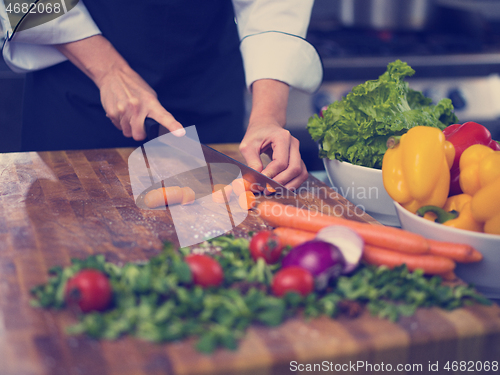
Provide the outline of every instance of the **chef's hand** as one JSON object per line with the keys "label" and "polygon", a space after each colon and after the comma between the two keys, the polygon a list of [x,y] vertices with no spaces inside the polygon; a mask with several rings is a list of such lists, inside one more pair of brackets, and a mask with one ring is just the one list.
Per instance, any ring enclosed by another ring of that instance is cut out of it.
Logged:
{"label": "chef's hand", "polygon": [[167,111],[163,107],[157,99],[156,93],[136,72],[131,69],[121,69],[119,70],[112,70],[101,79],[98,84],[100,91],[102,104],[108,117],[116,127],[122,131],[125,137],[132,137],[136,140],[141,140],[145,139],[146,135],[144,128],[144,122],[147,116],[153,119],[176,135],[183,135],[185,132],[181,124]]}
{"label": "chef's hand", "polygon": [[[291,135],[289,131],[283,128],[286,122],[286,110],[289,88],[285,83],[268,79],[255,81],[252,86],[252,109],[246,133],[240,145],[240,151],[250,167],[264,174],[285,186],[288,189],[296,189],[309,177],[306,167],[301,158],[299,147],[299,141]],[[262,152],[268,154],[272,161],[264,168],[260,156]]]}
{"label": "chef's hand", "polygon": [[94,81],[100,91],[102,104],[107,116],[116,127],[121,130],[126,137],[132,137],[136,140],[145,140],[144,122],[147,117],[152,118],[177,136],[183,136],[185,132],[182,126],[159,102],[155,91],[135,72],[115,49],[108,40],[101,35],[97,35],[78,41],[59,45],[55,47],[90,78]]}

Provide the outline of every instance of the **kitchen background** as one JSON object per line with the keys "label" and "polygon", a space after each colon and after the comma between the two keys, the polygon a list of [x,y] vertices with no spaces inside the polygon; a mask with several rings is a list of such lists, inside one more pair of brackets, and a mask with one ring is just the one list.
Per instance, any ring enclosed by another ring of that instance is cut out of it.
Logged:
{"label": "kitchen background", "polygon": [[[317,155],[317,147],[308,134],[305,128],[308,118],[323,106],[341,98],[355,85],[370,79],[375,79],[384,72],[388,63],[397,59],[405,61],[417,71],[409,81],[411,86],[437,101],[445,96],[451,98],[461,123],[470,120],[482,123],[490,129],[495,139],[500,139],[500,0],[316,0],[307,39],[316,47],[323,60],[324,70],[324,83],[318,91],[311,95],[296,91],[291,91],[288,119],[288,128],[301,142],[301,152],[309,170],[322,170],[323,166]],[[10,72],[0,58],[0,152],[14,152],[19,151],[23,76]]]}

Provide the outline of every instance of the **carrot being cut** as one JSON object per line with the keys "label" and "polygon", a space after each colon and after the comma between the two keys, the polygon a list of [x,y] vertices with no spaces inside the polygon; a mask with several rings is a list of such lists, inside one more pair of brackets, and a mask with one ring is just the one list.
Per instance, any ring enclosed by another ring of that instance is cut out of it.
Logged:
{"label": "carrot being cut", "polygon": [[239,197],[242,193],[246,191],[250,191],[250,183],[242,178],[236,178],[231,184],[235,195]]}
{"label": "carrot being cut", "polygon": [[216,184],[213,189],[212,198],[214,202],[218,203],[225,204],[226,200],[226,198],[229,202],[232,191],[232,185]]}
{"label": "carrot being cut", "polygon": [[482,261],[483,257],[482,253],[481,253],[471,246],[466,244],[460,244],[442,241],[428,239],[430,247],[430,254],[446,257],[452,259],[457,262],[464,263],[470,263]]}
{"label": "carrot being cut", "polygon": [[183,196],[181,203],[183,205],[191,204],[194,202],[195,198],[195,192],[189,187],[184,187],[182,188]]}
{"label": "carrot being cut", "polygon": [[276,191],[277,190],[273,188],[270,184],[266,183],[266,187],[267,191],[271,193],[275,193]]}
{"label": "carrot being cut", "polygon": [[391,268],[405,264],[410,271],[413,271],[417,269],[422,269],[426,275],[452,275],[450,274],[455,268],[455,262],[449,258],[428,254],[412,254],[395,251],[375,246],[365,244],[362,259],[369,264],[380,266],[384,265]]}
{"label": "carrot being cut", "polygon": [[363,239],[365,243],[380,247],[408,253],[429,253],[429,243],[423,236],[397,228],[358,222],[342,218],[326,215],[316,211],[311,211],[275,202],[270,200],[266,200],[258,205],[258,212],[263,219],[269,224],[274,227],[285,227],[303,230],[316,233],[323,228],[332,225],[339,225],[348,227],[355,230]]}
{"label": "carrot being cut", "polygon": [[163,206],[177,204],[182,202],[183,197],[183,193],[182,189],[178,186],[174,186],[172,187],[168,187],[156,189],[149,192],[145,195],[144,200],[145,205],[149,208],[155,208]]}
{"label": "carrot being cut", "polygon": [[282,244],[287,245],[294,247],[300,244],[315,239],[316,233],[291,228],[283,227],[276,227],[273,231],[279,238]]}
{"label": "carrot being cut", "polygon": [[265,188],[258,183],[253,175],[249,173],[248,173],[244,175],[243,178],[248,185],[245,185],[249,187],[245,189],[251,191],[253,192],[256,193],[262,192],[264,189]]}
{"label": "carrot being cut", "polygon": [[249,210],[255,207],[257,203],[254,193],[250,191],[245,191],[244,193],[240,194],[238,198],[238,202],[241,208],[245,210]]}

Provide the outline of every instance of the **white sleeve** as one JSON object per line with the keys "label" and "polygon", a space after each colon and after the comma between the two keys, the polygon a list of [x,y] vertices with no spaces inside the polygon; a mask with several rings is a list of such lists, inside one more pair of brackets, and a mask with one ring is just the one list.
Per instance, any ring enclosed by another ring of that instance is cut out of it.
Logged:
{"label": "white sleeve", "polygon": [[306,35],[314,0],[233,0],[234,6],[241,43],[240,47],[244,63],[247,87],[250,87],[253,82],[259,79],[271,78],[282,81],[298,89],[308,92],[315,92],[321,83],[323,74],[322,64],[316,49],[304,39]]}
{"label": "white sleeve", "polygon": [[2,29],[3,35],[6,39],[3,49],[3,57],[7,65],[15,72],[22,73],[46,68],[67,60],[67,58],[56,49],[52,44],[58,44],[81,40],[100,33],[99,29],[92,19],[86,7],[81,1],[64,15],[43,24],[26,30],[18,31],[11,38],[13,30],[6,13],[4,0],[0,0],[0,20],[2,24]]}

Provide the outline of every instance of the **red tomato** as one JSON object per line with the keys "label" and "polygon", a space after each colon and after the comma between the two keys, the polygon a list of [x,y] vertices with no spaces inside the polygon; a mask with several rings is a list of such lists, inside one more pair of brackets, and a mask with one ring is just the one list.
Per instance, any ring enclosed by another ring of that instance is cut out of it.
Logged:
{"label": "red tomato", "polygon": [[312,292],[314,288],[314,278],[310,272],[298,266],[291,266],[278,271],[273,279],[272,288],[273,293],[277,296],[282,296],[289,292],[296,292],[304,296],[305,296]]}
{"label": "red tomato", "polygon": [[82,312],[99,311],[105,310],[110,304],[112,296],[112,289],[109,280],[104,274],[97,270],[93,269],[84,269],[79,272],[73,277],[68,280],[65,291],[65,299],[68,304],[77,303]]}
{"label": "red tomato", "polygon": [[284,247],[281,242],[278,236],[274,232],[270,231],[262,231],[257,233],[252,237],[249,245],[249,249],[252,257],[256,262],[258,258],[262,258],[269,264],[273,264],[279,261]]}
{"label": "red tomato", "polygon": [[185,261],[188,265],[191,271],[193,278],[194,283],[203,287],[218,286],[222,283],[224,276],[222,268],[218,262],[210,256],[199,254],[193,254],[185,257]]}

